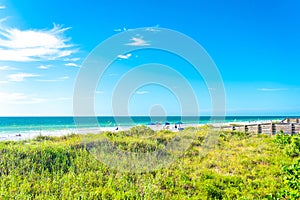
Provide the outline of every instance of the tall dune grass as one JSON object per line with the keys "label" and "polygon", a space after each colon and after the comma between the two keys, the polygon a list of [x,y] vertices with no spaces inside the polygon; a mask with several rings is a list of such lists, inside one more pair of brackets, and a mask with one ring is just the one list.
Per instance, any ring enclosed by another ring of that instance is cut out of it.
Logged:
{"label": "tall dune grass", "polygon": [[[0,199],[265,199],[295,199],[300,198],[298,193],[300,189],[299,176],[300,172],[299,149],[300,134],[292,136],[281,134],[274,136],[267,135],[247,134],[239,132],[221,132],[216,145],[205,157],[200,157],[203,142],[208,131],[208,127],[197,131],[196,137],[191,146],[184,154],[167,168],[143,173],[124,173],[108,167],[99,161],[87,151],[87,147],[98,136],[94,134],[82,135],[72,135],[61,137],[39,137],[34,140],[15,142],[10,141],[0,142]],[[128,131],[115,133],[107,132],[101,135],[121,149],[134,152],[148,152],[162,149],[177,134],[167,131],[154,132],[144,127],[136,127]]]}

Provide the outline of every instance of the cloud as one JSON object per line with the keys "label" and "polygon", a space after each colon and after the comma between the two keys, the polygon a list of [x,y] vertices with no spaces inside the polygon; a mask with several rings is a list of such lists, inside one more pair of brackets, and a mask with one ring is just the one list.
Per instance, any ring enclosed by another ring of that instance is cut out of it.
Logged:
{"label": "cloud", "polygon": [[119,74],[115,73],[111,73],[107,75],[111,77],[114,76],[119,76]]}
{"label": "cloud", "polygon": [[72,98],[66,97],[58,97],[60,98],[56,98],[55,100],[60,101],[67,101],[72,100]]}
{"label": "cloud", "polygon": [[37,68],[41,69],[49,69],[51,67],[48,65],[42,65]]}
{"label": "cloud", "polygon": [[149,42],[144,40],[141,38],[136,37],[132,37],[130,40],[131,42],[124,45],[133,46],[149,46],[150,44]]}
{"label": "cloud", "polygon": [[75,62],[80,60],[80,58],[65,58],[64,61],[69,62]]}
{"label": "cloud", "polygon": [[67,63],[63,65],[66,65],[64,66],[73,67],[79,67],[79,65],[75,63]]}
{"label": "cloud", "polygon": [[256,90],[268,92],[283,91],[288,90],[285,88],[259,88]]}
{"label": "cloud", "polygon": [[127,31],[130,31],[134,29],[129,29],[125,27],[122,28],[117,28],[113,30],[116,32],[120,32],[125,31],[123,32]]}
{"label": "cloud", "polygon": [[0,99],[5,101],[9,101],[22,100],[28,98],[22,93],[4,93],[0,92]]}
{"label": "cloud", "polygon": [[17,70],[17,68],[15,68],[8,66],[0,66],[0,71],[6,71],[13,70]]}
{"label": "cloud", "polygon": [[29,78],[36,77],[40,76],[40,75],[28,73],[18,73],[16,74],[11,74],[7,76],[8,80],[14,82],[20,82],[24,81],[25,78]]}
{"label": "cloud", "polygon": [[118,55],[117,57],[121,59],[127,59],[131,57],[133,55],[129,53],[130,54],[122,55]]}
{"label": "cloud", "polygon": [[62,80],[54,79],[40,79],[35,81],[40,82],[58,82]]}
{"label": "cloud", "polygon": [[4,22],[7,21],[8,17],[4,17],[6,18],[1,18],[0,21],[0,26],[1,24],[2,23]]}
{"label": "cloud", "polygon": [[70,29],[61,27],[54,24],[53,28],[49,30],[35,30],[31,29],[27,30],[21,30],[17,28],[6,28],[0,25],[0,61],[17,61],[21,62],[41,60],[52,60],[61,59],[65,57],[69,56],[77,51],[72,44],[69,44],[70,38],[65,38],[64,32]]}
{"label": "cloud", "polygon": [[155,27],[149,27],[145,29],[146,31],[155,32],[160,32],[159,28],[158,30],[159,27],[157,26]]}
{"label": "cloud", "polygon": [[40,82],[58,82],[66,80],[70,78],[69,76],[65,76],[61,77],[57,79],[40,79],[36,81]]}
{"label": "cloud", "polygon": [[6,9],[6,6],[0,5],[0,9]]}
{"label": "cloud", "polygon": [[59,78],[61,80],[65,80],[71,78],[68,76],[64,76]]}
{"label": "cloud", "polygon": [[46,99],[31,97],[26,95],[22,93],[6,93],[0,92],[0,102],[4,102],[10,104],[33,104],[40,103],[46,101]]}
{"label": "cloud", "polygon": [[148,91],[136,91],[136,94],[141,95],[149,93]]}
{"label": "cloud", "polygon": [[103,94],[105,92],[103,91],[97,91],[94,93],[99,94]]}

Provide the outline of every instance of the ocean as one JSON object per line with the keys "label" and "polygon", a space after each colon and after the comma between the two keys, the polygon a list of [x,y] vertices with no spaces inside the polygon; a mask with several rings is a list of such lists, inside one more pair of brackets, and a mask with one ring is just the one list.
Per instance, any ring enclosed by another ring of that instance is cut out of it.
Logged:
{"label": "ocean", "polygon": [[[213,123],[211,117],[207,116],[199,117],[185,117],[183,118],[178,116],[160,117],[155,117],[137,116],[129,118],[127,117],[96,117],[97,123],[94,118],[88,117],[80,117],[80,123],[76,124],[73,117],[0,117],[0,137],[3,136],[21,134],[46,134],[52,132],[56,132],[61,134],[75,132],[79,129],[100,128],[104,128],[125,127],[139,125],[149,125],[158,123],[163,124],[167,121],[171,124],[174,124],[180,122],[184,124],[206,124]],[[224,122],[248,122],[277,120],[281,120],[286,117],[280,116],[227,116]]]}

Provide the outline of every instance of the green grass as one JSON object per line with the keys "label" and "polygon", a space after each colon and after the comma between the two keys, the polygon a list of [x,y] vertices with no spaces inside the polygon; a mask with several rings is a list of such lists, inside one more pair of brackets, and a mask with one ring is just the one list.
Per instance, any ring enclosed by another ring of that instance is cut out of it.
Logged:
{"label": "green grass", "polygon": [[[275,136],[267,135],[247,134],[239,132],[221,132],[215,147],[204,157],[201,157],[202,145],[209,127],[198,130],[191,147],[169,167],[149,172],[137,173],[126,173],[110,168],[96,159],[86,149],[100,136],[95,134],[83,135],[72,135],[61,137],[39,137],[34,140],[15,142],[0,142],[0,199],[296,199],[300,198],[298,192],[300,188],[299,178],[300,170],[300,147],[299,143],[300,135],[289,136],[280,133]],[[176,137],[176,133],[165,131],[155,132],[145,127],[136,127],[128,131],[113,133],[107,132],[101,135],[121,149],[132,152],[148,152],[162,150],[166,144]],[[191,127],[188,131],[195,131]]]}

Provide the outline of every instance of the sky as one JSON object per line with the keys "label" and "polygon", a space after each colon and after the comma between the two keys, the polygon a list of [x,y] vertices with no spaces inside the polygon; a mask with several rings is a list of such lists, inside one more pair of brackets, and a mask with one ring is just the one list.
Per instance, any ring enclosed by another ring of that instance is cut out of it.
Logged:
{"label": "sky", "polygon": [[[77,77],[88,56],[100,43],[113,36],[136,28],[149,27],[154,29],[165,28],[180,32],[192,38],[204,48],[218,68],[224,85],[226,97],[226,115],[300,115],[300,47],[300,2],[296,0],[233,0],[229,1],[205,0],[194,1],[190,0],[140,1],[136,0],[120,1],[91,1],[68,1],[0,0],[0,116],[71,116],[73,112],[73,98]],[[167,52],[145,49],[119,55],[101,77],[94,93],[95,115],[113,115],[112,101],[116,86],[123,77],[138,66],[149,63],[158,63],[171,67],[187,80],[193,89],[201,111],[189,114],[211,115],[212,103],[210,93],[212,88],[208,88],[203,77],[196,72],[191,65],[182,58]],[[130,115],[146,115],[153,114],[180,115],[180,101],[172,89],[158,84],[139,85],[129,99],[117,99],[126,102]],[[160,68],[156,71],[139,71],[137,77],[151,74],[154,78],[158,73],[174,83],[173,88],[181,87],[179,79]],[[135,46],[147,46],[147,40],[140,35],[130,39],[127,44]]]}

